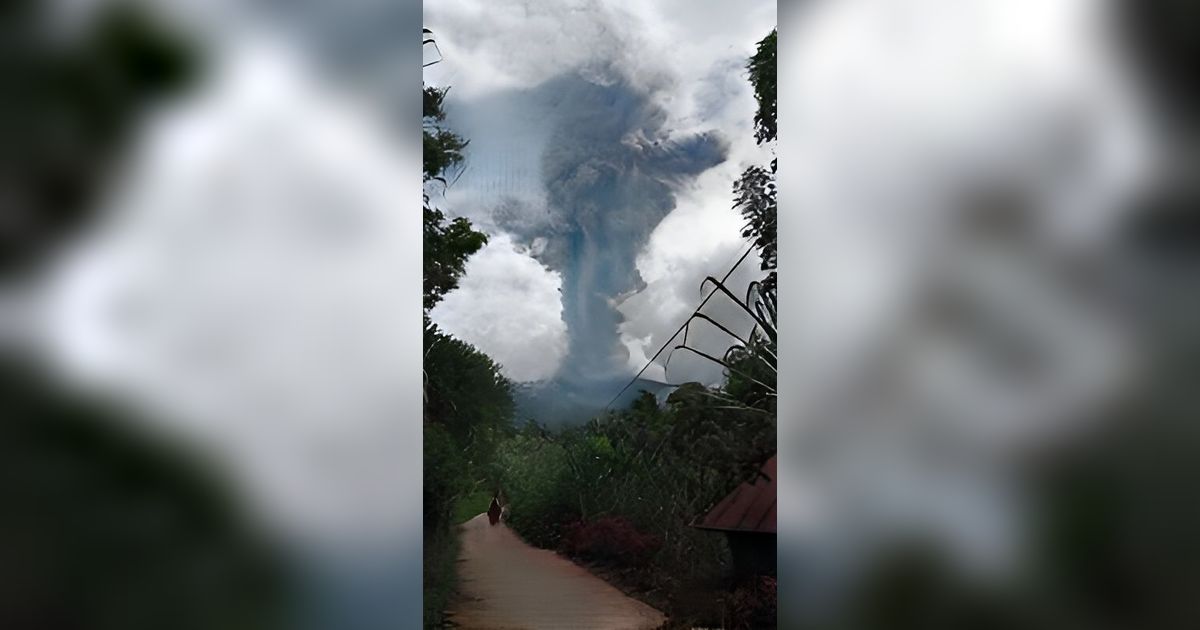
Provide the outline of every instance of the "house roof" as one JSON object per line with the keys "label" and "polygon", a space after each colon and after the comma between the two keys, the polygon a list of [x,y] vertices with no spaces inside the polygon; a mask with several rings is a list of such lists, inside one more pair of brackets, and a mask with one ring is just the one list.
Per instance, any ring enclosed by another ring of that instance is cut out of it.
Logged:
{"label": "house roof", "polygon": [[693,524],[696,528],[722,531],[776,533],[777,511],[777,456],[772,456],[760,470],[760,475],[752,482],[744,482],[721,500],[698,522]]}

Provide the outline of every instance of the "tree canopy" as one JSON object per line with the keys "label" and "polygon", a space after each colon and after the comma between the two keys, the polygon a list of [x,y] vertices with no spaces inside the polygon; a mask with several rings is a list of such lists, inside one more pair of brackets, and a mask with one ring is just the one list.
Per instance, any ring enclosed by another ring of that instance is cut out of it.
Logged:
{"label": "tree canopy", "polygon": [[[777,210],[776,189],[777,159],[773,159],[768,167],[753,165],[747,168],[734,184],[735,208],[739,208],[744,221],[742,236],[750,239],[761,255],[761,270],[769,272],[762,282],[764,292],[774,293],[777,281]],[[748,61],[749,78],[758,104],[754,119],[756,141],[760,144],[777,141],[776,47],[777,31],[773,31],[757,44],[757,53]]]}
{"label": "tree canopy", "polygon": [[[424,195],[423,218],[423,256],[424,266],[423,307],[427,311],[437,304],[445,294],[457,287],[467,259],[487,243],[487,235],[474,229],[466,218],[449,219],[442,211],[431,206],[428,190]],[[423,177],[426,184],[448,185],[444,176],[465,160],[463,151],[469,142],[444,127],[445,112],[442,104],[448,89],[424,86],[423,94]]]}

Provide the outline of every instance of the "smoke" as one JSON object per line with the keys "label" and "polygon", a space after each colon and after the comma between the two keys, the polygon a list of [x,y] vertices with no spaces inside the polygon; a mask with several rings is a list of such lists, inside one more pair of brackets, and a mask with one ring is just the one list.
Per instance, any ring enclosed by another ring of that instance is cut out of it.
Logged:
{"label": "smoke", "polygon": [[[731,207],[732,183],[748,163],[765,161],[749,127],[755,105],[742,69],[756,42],[773,27],[773,13],[762,4],[738,9],[734,26],[703,20],[692,23],[664,5],[640,3],[533,3],[488,5],[488,29],[478,29],[479,6],[468,2],[426,7],[426,24],[433,30],[443,57],[426,79],[450,87],[447,123],[470,140],[466,168],[437,202],[440,207],[469,218],[487,232],[512,234],[536,259],[562,275],[562,317],[569,336],[569,351],[561,359],[539,351],[547,345],[526,335],[525,345],[537,358],[495,356],[505,366],[540,359],[562,387],[586,398],[611,397],[703,299],[697,287],[705,275],[723,275],[742,247],[739,216]],[[434,313],[435,319],[454,318],[457,335],[484,348],[488,323],[482,314],[519,310],[458,301]],[[718,381],[720,367],[679,356],[668,375],[661,362],[649,371],[664,379]],[[732,341],[717,331],[698,331],[700,346],[719,355]],[[719,314],[736,330],[747,320],[731,306]],[[754,275],[738,273],[734,286],[743,287]],[[505,300],[516,296],[480,296],[478,300]],[[747,272],[758,267],[753,256],[746,264]]]}

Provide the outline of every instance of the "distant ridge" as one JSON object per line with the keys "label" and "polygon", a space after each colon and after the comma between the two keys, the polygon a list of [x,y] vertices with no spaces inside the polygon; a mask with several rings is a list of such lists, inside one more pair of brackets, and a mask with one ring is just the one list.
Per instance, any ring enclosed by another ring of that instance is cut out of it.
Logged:
{"label": "distant ridge", "polygon": [[[518,384],[514,393],[517,409],[517,423],[522,424],[531,418],[541,424],[554,427],[579,425],[603,413],[608,402],[628,381],[628,376],[585,383],[571,383],[559,380]],[[642,391],[647,391],[661,400],[675,386],[648,379],[638,379],[611,405],[610,410],[622,410],[628,408],[640,395]]]}

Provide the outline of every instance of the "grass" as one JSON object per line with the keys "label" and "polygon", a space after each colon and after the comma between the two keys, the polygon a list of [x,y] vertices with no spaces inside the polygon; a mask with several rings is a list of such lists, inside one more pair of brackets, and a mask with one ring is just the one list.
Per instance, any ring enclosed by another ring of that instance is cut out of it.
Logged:
{"label": "grass", "polygon": [[492,497],[492,493],[485,490],[472,493],[461,497],[455,505],[454,518],[454,523],[462,523],[476,516],[481,513],[486,512],[490,504]]}

